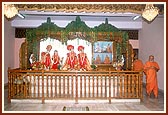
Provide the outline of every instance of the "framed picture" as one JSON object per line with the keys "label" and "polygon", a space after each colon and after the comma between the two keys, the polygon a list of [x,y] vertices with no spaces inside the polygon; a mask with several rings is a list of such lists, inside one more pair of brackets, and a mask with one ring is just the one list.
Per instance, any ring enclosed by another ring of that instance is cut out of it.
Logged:
{"label": "framed picture", "polygon": [[114,42],[101,41],[97,41],[99,42],[95,42],[93,46],[93,55],[94,63],[97,64],[111,64],[113,59],[113,54],[112,56],[113,52],[112,54],[113,50],[113,44],[112,43]]}

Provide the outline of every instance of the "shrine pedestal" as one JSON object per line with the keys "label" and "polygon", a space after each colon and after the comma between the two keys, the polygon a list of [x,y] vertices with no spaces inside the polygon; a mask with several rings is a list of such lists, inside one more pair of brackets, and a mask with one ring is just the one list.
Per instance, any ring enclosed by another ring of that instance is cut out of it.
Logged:
{"label": "shrine pedestal", "polygon": [[115,69],[112,64],[98,64],[96,70],[99,71],[115,71]]}

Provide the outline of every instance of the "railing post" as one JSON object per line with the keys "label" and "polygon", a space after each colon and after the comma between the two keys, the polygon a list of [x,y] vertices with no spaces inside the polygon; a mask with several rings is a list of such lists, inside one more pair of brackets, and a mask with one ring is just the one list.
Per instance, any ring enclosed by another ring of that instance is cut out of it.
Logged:
{"label": "railing post", "polygon": [[140,100],[143,101],[143,83],[142,85],[143,77],[143,72],[139,72],[139,75],[140,79],[139,77],[140,81],[139,79],[140,85]]}
{"label": "railing post", "polygon": [[111,72],[109,72],[109,104],[111,104]]}
{"label": "railing post", "polygon": [[76,92],[75,103],[78,104],[78,76],[77,71],[75,76],[76,78]]}
{"label": "railing post", "polygon": [[44,97],[44,70],[42,70],[42,104],[46,103],[45,102]]}

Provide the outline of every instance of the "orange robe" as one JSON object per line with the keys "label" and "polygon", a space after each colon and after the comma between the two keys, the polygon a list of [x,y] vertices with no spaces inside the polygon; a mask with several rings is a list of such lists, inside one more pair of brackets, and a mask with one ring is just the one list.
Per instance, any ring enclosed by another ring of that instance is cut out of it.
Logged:
{"label": "orange robe", "polygon": [[109,57],[105,57],[104,64],[110,64],[110,58]]}
{"label": "orange robe", "polygon": [[157,62],[153,62],[147,61],[144,66],[144,71],[146,75],[146,91],[149,96],[153,90],[153,92],[155,97],[158,97],[158,87],[157,76],[157,72],[160,68]]}
{"label": "orange robe", "polygon": [[101,58],[98,56],[97,55],[95,62],[97,64],[101,64]]}
{"label": "orange robe", "polygon": [[144,66],[143,65],[142,61],[138,59],[134,61],[133,64],[133,70],[136,71],[142,71]]}

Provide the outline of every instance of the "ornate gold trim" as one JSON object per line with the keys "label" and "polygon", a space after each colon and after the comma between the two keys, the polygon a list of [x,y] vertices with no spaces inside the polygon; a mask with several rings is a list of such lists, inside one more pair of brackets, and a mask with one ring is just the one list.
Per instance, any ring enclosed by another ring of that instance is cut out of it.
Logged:
{"label": "ornate gold trim", "polygon": [[[80,4],[15,4],[16,7],[20,10],[26,10],[33,11],[31,10],[42,11],[47,11],[64,12],[76,12],[81,13],[79,12],[93,13],[104,12],[104,13],[108,12],[113,13],[117,13],[121,12],[123,13],[128,12],[141,14],[144,8],[145,8],[145,4],[90,4],[82,3]],[[163,14],[164,10],[165,9],[160,7],[160,14]]]}

